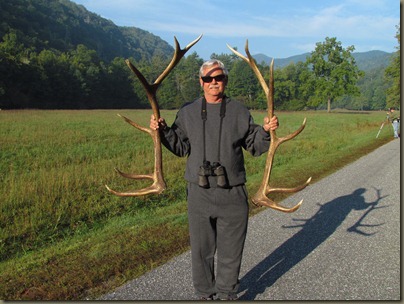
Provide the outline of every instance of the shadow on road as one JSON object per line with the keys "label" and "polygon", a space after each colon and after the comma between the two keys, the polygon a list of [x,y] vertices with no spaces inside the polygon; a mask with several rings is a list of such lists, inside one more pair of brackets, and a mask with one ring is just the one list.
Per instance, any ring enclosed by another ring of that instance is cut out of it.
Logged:
{"label": "shadow on road", "polygon": [[359,188],[351,194],[339,197],[331,201],[324,204],[318,204],[320,207],[316,214],[312,217],[308,219],[293,219],[304,223],[294,226],[283,226],[283,228],[292,228],[301,227],[301,229],[266,258],[249,271],[241,280],[240,285],[240,292],[246,292],[238,299],[243,300],[254,300],[258,294],[263,293],[266,289],[274,284],[279,278],[302,260],[336,231],[336,230],[343,222],[349,213],[353,210],[367,210],[358,220],[354,225],[348,228],[348,232],[353,232],[358,233],[364,236],[369,236],[375,233],[366,233],[360,228],[379,226],[384,224],[368,225],[362,223],[365,217],[373,210],[382,207],[376,207],[381,199],[380,190],[376,189],[377,197],[375,201],[370,203],[366,203],[363,195],[367,190],[363,188]]}

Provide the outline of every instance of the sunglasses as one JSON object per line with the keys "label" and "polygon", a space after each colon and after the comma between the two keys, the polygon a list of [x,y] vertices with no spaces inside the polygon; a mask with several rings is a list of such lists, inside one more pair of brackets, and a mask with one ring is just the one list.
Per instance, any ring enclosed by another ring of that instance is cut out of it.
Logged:
{"label": "sunglasses", "polygon": [[222,74],[214,76],[202,76],[201,78],[203,82],[208,83],[212,82],[214,78],[216,82],[218,82],[223,81],[226,77],[226,75]]}

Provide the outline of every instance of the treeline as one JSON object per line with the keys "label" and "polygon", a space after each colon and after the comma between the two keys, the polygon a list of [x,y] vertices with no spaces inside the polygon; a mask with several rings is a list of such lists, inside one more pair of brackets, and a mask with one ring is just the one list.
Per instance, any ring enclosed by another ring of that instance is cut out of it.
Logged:
{"label": "treeline", "polygon": [[[109,62],[101,60],[96,51],[79,44],[74,50],[64,52],[47,49],[37,52],[35,48],[24,45],[16,31],[12,31],[3,37],[0,47],[0,107],[4,109],[19,109],[28,108],[51,109],[142,108],[149,107],[143,88],[126,64],[124,58],[118,56]],[[358,70],[354,61],[348,61],[348,71],[355,71],[350,80],[346,70],[340,71],[340,75],[334,75],[335,81],[343,80],[344,84],[335,96],[327,96],[320,90],[316,96],[316,83],[323,81],[321,77],[316,77],[314,57],[324,57],[317,49],[306,62],[291,63],[287,67],[275,69],[275,107],[280,110],[297,110],[326,108],[327,98],[332,98],[333,108],[342,108],[358,110],[379,110],[389,106],[386,93],[393,81],[385,78],[383,73],[364,73]],[[158,92],[158,97],[162,109],[178,108],[186,101],[192,100],[201,94],[198,78],[199,67],[204,61],[195,52],[185,57],[163,83]],[[217,58],[223,61],[229,69],[229,79],[227,94],[239,100],[252,109],[266,109],[266,101],[263,91],[250,67],[235,55],[221,54],[212,54],[211,58]],[[170,59],[162,55],[153,55],[150,60],[128,58],[144,75],[152,83],[169,63]],[[268,81],[269,68],[264,62],[258,65]],[[336,49],[340,44],[336,40],[327,38],[326,44],[332,42]],[[338,60],[346,60],[339,54]],[[335,90],[335,85],[331,84],[331,88]]]}
{"label": "treeline", "polygon": [[[85,109],[108,108],[142,108],[149,107],[146,95],[140,83],[126,64],[124,58],[117,57],[108,63],[99,59],[96,51],[90,50],[83,45],[78,45],[75,50],[67,52],[61,52],[54,50],[43,50],[38,53],[32,48],[27,47],[20,42],[17,33],[13,32],[4,36],[0,49],[0,74],[0,108],[7,109],[36,108],[41,109]],[[187,57],[164,82],[159,91],[162,108],[174,108],[180,106],[184,99],[193,98],[199,94],[198,76],[197,72],[202,61],[196,54]],[[128,58],[152,83],[170,61],[163,56],[154,55],[151,60],[141,60],[137,61],[133,58]]]}

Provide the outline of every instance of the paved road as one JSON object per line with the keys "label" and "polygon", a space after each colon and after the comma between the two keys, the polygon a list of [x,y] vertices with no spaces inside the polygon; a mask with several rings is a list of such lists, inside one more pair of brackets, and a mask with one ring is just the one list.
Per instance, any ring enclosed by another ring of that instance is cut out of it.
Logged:
{"label": "paved road", "polygon": [[[251,218],[247,238],[241,273],[240,300],[400,300],[400,138],[385,145],[332,175],[281,202],[285,205],[292,205],[304,198],[303,206],[295,213],[287,214],[268,209]],[[186,252],[162,266],[102,297],[101,300],[188,300],[195,299],[193,291],[190,269],[190,252]]]}

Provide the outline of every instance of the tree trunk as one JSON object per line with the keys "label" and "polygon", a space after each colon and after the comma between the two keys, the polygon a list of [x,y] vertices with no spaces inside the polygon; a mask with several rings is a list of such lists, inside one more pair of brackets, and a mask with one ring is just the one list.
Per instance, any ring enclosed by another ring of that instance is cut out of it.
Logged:
{"label": "tree trunk", "polygon": [[328,101],[327,112],[330,113],[331,111],[331,99],[329,96]]}

